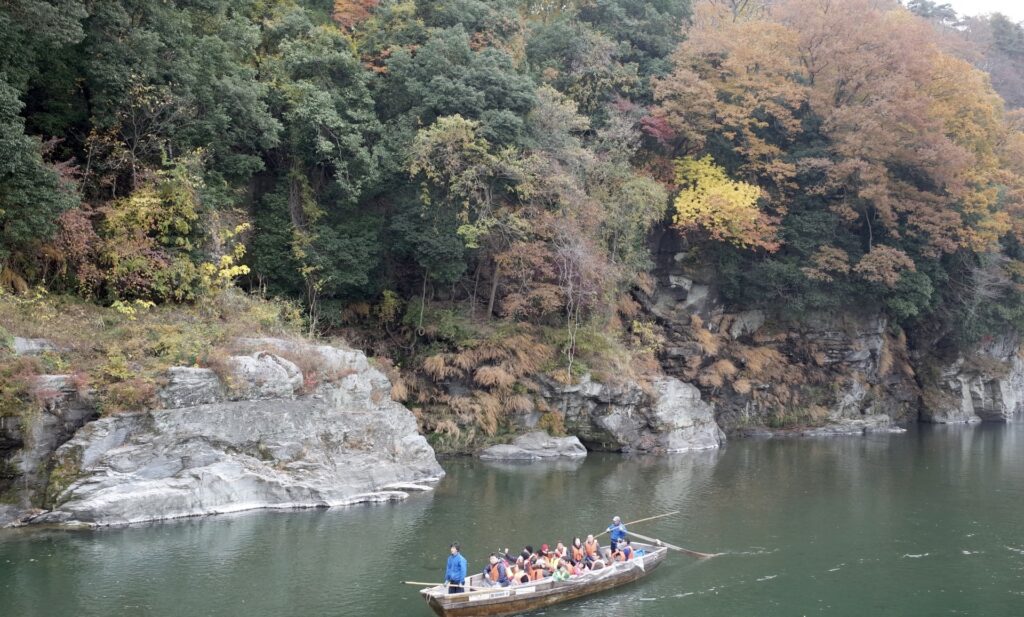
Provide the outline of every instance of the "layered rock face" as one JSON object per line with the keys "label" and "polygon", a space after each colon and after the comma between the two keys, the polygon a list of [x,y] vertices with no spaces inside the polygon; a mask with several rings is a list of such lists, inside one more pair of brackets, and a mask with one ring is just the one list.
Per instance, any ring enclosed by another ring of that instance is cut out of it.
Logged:
{"label": "layered rock face", "polygon": [[87,394],[79,392],[70,375],[42,375],[37,378],[33,394],[39,402],[39,408],[25,417],[0,417],[0,454],[5,455],[0,459],[9,469],[10,486],[1,486],[10,501],[0,514],[0,527],[44,501],[51,457],[58,447],[67,441],[85,424],[97,415]]}
{"label": "layered rock face", "polygon": [[994,338],[983,344],[972,353],[959,355],[950,362],[936,362],[929,384],[929,395],[925,396],[921,414],[922,421],[937,423],[1004,422],[1012,420],[1024,411],[1024,363],[1020,355],[1021,342],[1017,337],[1008,335]]}
{"label": "layered rock face", "polygon": [[[729,358],[728,371],[744,371],[743,350],[772,351],[786,363],[786,376],[768,366],[761,376],[735,375],[742,380],[742,386],[733,388],[727,377],[721,384],[701,382],[705,398],[714,403],[719,424],[729,432],[746,433],[779,421],[779,408],[790,408],[819,424],[812,434],[829,434],[897,430],[896,424],[916,419],[920,391],[914,377],[905,340],[889,332],[884,316],[869,313],[825,314],[812,316],[797,324],[771,324],[761,310],[730,311],[716,292],[716,272],[692,266],[685,248],[677,234],[668,229],[655,238],[655,291],[638,298],[664,331],[666,339],[661,358],[665,373],[699,381],[719,358]],[[708,356],[707,350],[694,335],[694,328],[707,330],[722,348],[717,358]]]}
{"label": "layered rock face", "polygon": [[550,380],[544,381],[542,394],[552,408],[564,413],[567,430],[591,449],[619,451],[674,452],[715,448],[724,443],[725,436],[715,421],[713,406],[702,400],[698,388],[674,378],[666,377],[655,380],[648,391],[635,383],[613,385],[594,382],[587,375],[577,384],[563,385]]}
{"label": "layered rock face", "polygon": [[[381,372],[369,366],[362,352],[273,339],[241,341],[254,352],[230,358],[226,384],[210,369],[177,367],[169,371],[168,384],[159,394],[167,409],[105,417],[88,423],[53,453],[44,503],[50,510],[32,517],[29,522],[109,525],[262,508],[322,507],[399,498],[444,474],[410,411],[390,399],[391,384]],[[335,378],[306,395],[298,393],[304,382],[302,370],[283,355],[298,356]]]}

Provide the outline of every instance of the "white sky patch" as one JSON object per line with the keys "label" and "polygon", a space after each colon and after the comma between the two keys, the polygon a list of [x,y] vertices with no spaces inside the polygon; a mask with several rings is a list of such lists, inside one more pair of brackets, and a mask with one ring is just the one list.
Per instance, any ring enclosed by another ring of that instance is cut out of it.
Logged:
{"label": "white sky patch", "polygon": [[1024,3],[1019,0],[937,0],[937,4],[949,3],[959,15],[973,16],[1000,12],[1016,22],[1024,21]]}

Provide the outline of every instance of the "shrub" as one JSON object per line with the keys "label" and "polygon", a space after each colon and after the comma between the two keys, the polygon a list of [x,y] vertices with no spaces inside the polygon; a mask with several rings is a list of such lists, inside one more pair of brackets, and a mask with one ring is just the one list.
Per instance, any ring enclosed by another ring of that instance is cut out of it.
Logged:
{"label": "shrub", "polygon": [[105,388],[100,400],[100,407],[104,415],[109,415],[119,413],[141,411],[155,407],[156,399],[156,385],[152,379],[137,377],[128,380],[111,384]]}
{"label": "shrub", "polygon": [[563,436],[567,434],[564,415],[560,412],[556,411],[550,411],[541,415],[538,423],[538,427],[546,431],[551,435],[556,436]]}

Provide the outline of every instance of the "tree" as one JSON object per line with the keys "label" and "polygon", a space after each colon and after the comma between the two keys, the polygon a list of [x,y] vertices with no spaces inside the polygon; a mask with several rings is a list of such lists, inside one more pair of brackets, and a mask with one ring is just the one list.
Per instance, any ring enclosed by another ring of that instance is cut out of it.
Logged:
{"label": "tree", "polygon": [[3,80],[0,73],[0,152],[5,153],[0,159],[0,285],[22,290],[26,288],[27,268],[33,267],[33,248],[54,234],[58,217],[77,202],[77,197],[74,185],[67,177],[62,177],[56,168],[43,160],[40,140],[24,134],[24,121],[19,115],[22,105],[15,90]]}
{"label": "tree", "polygon": [[722,167],[716,165],[709,155],[697,160],[690,158],[677,160],[677,182],[682,189],[675,199],[675,213],[673,219],[675,225],[684,230],[699,228],[706,230],[712,238],[733,243],[742,247],[754,247],[772,251],[778,248],[775,223],[757,207],[762,193],[758,187],[745,182],[731,180]]}

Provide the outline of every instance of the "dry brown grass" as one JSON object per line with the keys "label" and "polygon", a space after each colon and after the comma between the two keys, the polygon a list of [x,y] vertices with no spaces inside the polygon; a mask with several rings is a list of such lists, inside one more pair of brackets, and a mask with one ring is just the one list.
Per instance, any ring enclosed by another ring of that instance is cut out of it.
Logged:
{"label": "dry brown grass", "polygon": [[707,387],[721,388],[739,372],[737,367],[729,359],[722,359],[717,361],[705,369],[701,374],[699,378],[700,383]]}
{"label": "dry brown grass", "polygon": [[750,376],[756,377],[760,377],[777,371],[778,368],[787,364],[786,357],[778,351],[769,347],[741,347],[736,352],[736,354]]}
{"label": "dry brown grass", "polygon": [[403,378],[400,377],[392,380],[391,395],[392,399],[398,402],[405,402],[409,396],[409,390]]}
{"label": "dry brown grass", "polygon": [[525,414],[534,411],[534,404],[532,398],[525,395],[518,394],[505,397],[504,402],[504,409],[506,413],[514,413]]}
{"label": "dry brown grass", "polygon": [[691,315],[691,332],[694,339],[700,346],[702,352],[705,356],[712,357],[716,356],[719,352],[721,344],[718,336],[704,328],[703,321],[697,314]]}
{"label": "dry brown grass", "polygon": [[642,306],[637,302],[628,294],[620,294],[616,304],[616,309],[618,313],[628,321],[632,321],[640,313]]}
{"label": "dry brown grass", "polygon": [[474,381],[479,385],[490,388],[507,389],[514,385],[516,380],[515,376],[510,373],[502,366],[482,366],[475,371],[474,376]]}
{"label": "dry brown grass", "polygon": [[748,379],[742,378],[734,381],[731,385],[733,390],[738,394],[744,395],[749,394],[752,390],[752,383]]}
{"label": "dry brown grass", "polygon": [[474,417],[475,423],[487,436],[493,436],[497,431],[502,410],[502,406],[498,397],[491,394],[476,392],[474,395]]}
{"label": "dry brown grass", "polygon": [[456,422],[449,418],[438,421],[433,428],[433,432],[445,435],[454,439],[458,439],[463,433]]}
{"label": "dry brown grass", "polygon": [[422,364],[424,372],[433,379],[438,381],[446,379],[450,373],[443,354],[436,354],[425,358]]}

